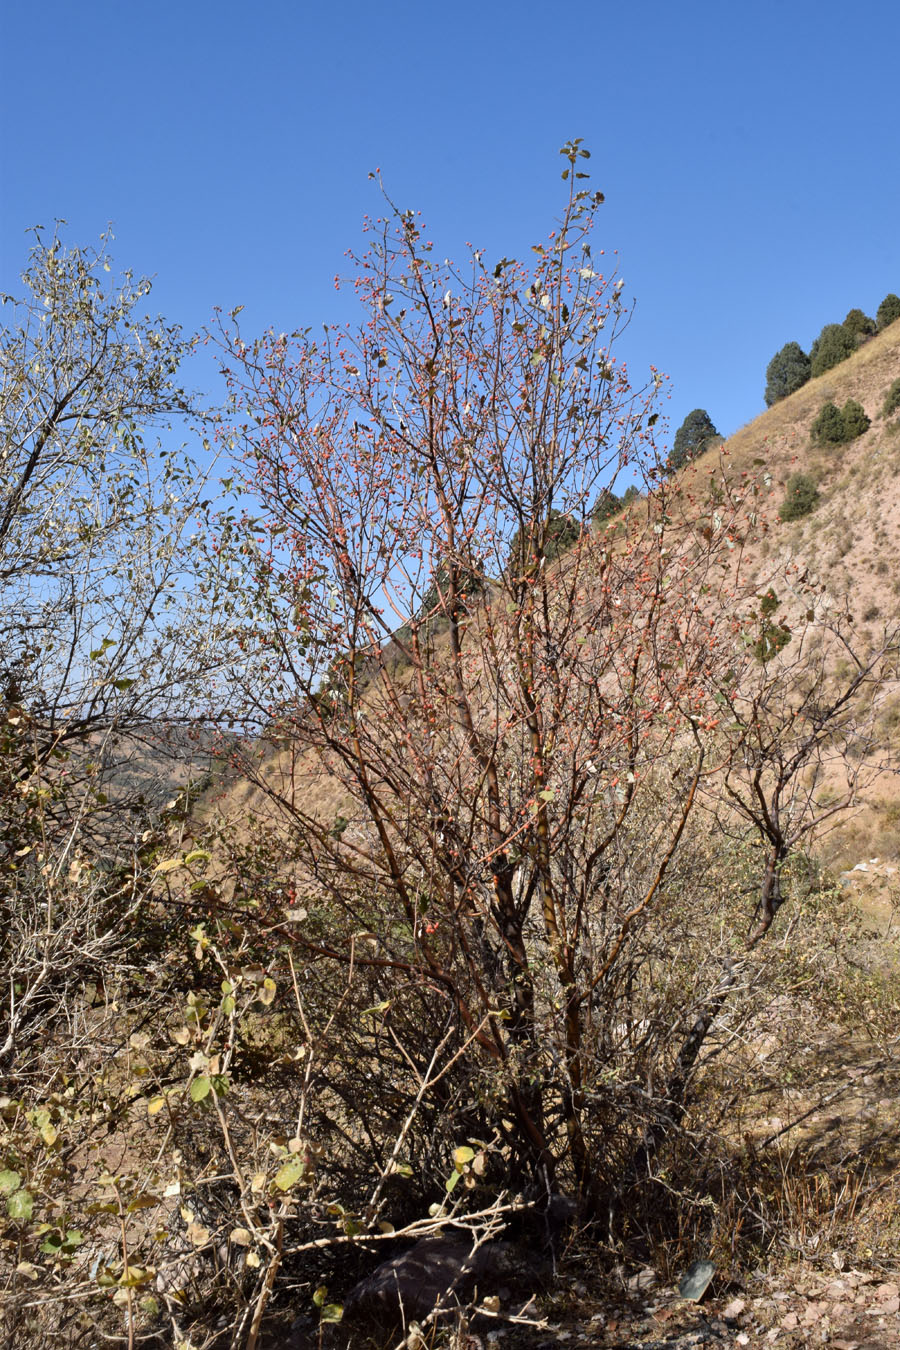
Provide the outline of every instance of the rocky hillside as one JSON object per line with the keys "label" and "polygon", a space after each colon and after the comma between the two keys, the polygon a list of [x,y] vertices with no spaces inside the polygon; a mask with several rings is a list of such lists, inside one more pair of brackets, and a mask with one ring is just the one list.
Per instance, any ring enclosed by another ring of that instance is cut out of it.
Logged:
{"label": "rocky hillside", "polygon": [[[900,322],[865,342],[853,356],[783,400],[730,437],[723,446],[706,454],[685,472],[701,478],[721,464],[729,480],[762,476],[769,523],[763,538],[751,543],[744,561],[763,578],[770,570],[790,569],[810,589],[818,593],[822,607],[848,614],[856,650],[873,650],[900,623],[900,571],[896,560],[900,538],[900,410],[884,417],[883,410],[889,387],[900,375]],[[900,788],[895,772],[887,771],[863,796],[861,810],[842,823],[825,847],[827,858],[840,868],[877,856],[880,864],[900,856]],[[826,402],[841,408],[851,399],[861,404],[871,422],[868,431],[849,443],[823,447],[813,442],[812,426]],[[884,682],[877,695],[878,714],[873,728],[880,758],[891,760],[900,749],[900,682]],[[819,498],[811,513],[795,520],[781,520],[777,511],[789,491],[789,481],[800,472],[814,480]]]}

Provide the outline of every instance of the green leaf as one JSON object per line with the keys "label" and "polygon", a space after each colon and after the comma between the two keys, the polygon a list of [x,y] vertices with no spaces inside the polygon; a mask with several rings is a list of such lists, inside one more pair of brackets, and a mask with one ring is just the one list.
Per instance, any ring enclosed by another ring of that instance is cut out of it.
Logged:
{"label": "green leaf", "polygon": [[460,1179],[461,1173],[455,1169],[445,1182],[445,1189],[448,1195],[455,1189]]}
{"label": "green leaf", "polygon": [[322,1308],[321,1319],[321,1323],[338,1323],[342,1320],[343,1310],[342,1305],[334,1304],[327,1304]]}
{"label": "green leaf", "polygon": [[9,1195],[20,1187],[22,1178],[18,1172],[9,1170],[0,1171],[0,1194],[5,1195]]}
{"label": "green leaf", "polygon": [[189,1093],[190,1097],[193,1102],[197,1103],[205,1099],[209,1094],[212,1088],[212,1083],[209,1077],[205,1076],[201,1076],[194,1079],[190,1086]]}
{"label": "green leaf", "polygon": [[26,1189],[19,1189],[11,1194],[7,1200],[7,1211],[10,1218],[24,1220],[31,1219],[33,1212],[33,1197]]}

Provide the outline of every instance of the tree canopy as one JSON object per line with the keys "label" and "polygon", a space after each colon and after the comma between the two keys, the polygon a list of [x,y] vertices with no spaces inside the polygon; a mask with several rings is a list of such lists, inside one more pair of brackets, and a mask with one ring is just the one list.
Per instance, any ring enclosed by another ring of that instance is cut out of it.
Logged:
{"label": "tree canopy", "polygon": [[677,432],[674,441],[673,448],[668,460],[669,471],[674,472],[702,453],[712,439],[718,436],[717,430],[706,410],[699,408],[688,413]]}
{"label": "tree canopy", "polygon": [[811,360],[796,341],[792,341],[785,344],[773,357],[766,370],[765,402],[768,407],[799,389],[808,381],[811,375]]}

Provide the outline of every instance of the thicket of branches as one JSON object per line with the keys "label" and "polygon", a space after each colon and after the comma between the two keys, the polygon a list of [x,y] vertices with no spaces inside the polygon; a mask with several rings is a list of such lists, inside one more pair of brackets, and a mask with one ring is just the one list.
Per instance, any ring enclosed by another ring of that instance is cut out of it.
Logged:
{"label": "thicket of branches", "polygon": [[[561,1192],[613,1253],[711,1210],[703,1157],[726,1148],[730,1097],[717,1074],[741,1082],[754,1036],[796,990],[845,919],[826,906],[808,854],[814,836],[850,803],[873,763],[871,687],[895,648],[890,634],[863,655],[788,567],[762,578],[746,551],[767,525],[759,486],[661,473],[654,439],[659,375],[633,391],[617,351],[629,315],[590,241],[602,195],[584,190],[584,150],[564,147],[564,212],[531,263],[437,260],[418,217],[388,204],[352,279],[365,316],[360,328],[245,340],[231,319],[217,333],[232,404],[217,430],[238,445],[248,516],[211,508],[197,467],[150,433],[160,420],[204,422],[176,375],[190,347],[177,330],[136,314],[147,284],[103,285],[106,256],[39,241],[3,343],[2,579],[3,687],[2,974],[4,1267],[11,1333],[79,1343],[102,1333],[173,1344],[258,1345],[268,1319],[290,1321],[297,1297],[313,1318],[338,1325],[341,1298],[379,1246],[431,1232],[459,1230],[475,1248],[517,1213],[550,1213]],[[646,491],[612,517],[595,509],[635,477]],[[698,1193],[671,1187],[688,1143]],[[160,769],[166,745],[183,765],[178,779]],[[189,745],[212,775],[183,766]]]}

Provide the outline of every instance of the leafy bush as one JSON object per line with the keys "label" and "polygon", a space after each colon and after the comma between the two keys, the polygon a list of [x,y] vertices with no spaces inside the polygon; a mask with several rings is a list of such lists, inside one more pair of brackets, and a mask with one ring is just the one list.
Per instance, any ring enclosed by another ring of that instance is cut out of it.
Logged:
{"label": "leafy bush", "polygon": [[893,293],[888,293],[879,306],[876,315],[877,328],[879,332],[900,318],[900,296]]}
{"label": "leafy bush", "polygon": [[886,395],[882,410],[883,416],[887,418],[900,407],[900,376],[890,385]]}
{"label": "leafy bush", "polygon": [[717,430],[706,410],[698,408],[688,414],[676,433],[673,448],[668,461],[668,471],[672,473],[683,467],[686,463],[700,455],[714,437],[718,436]]}
{"label": "leafy bush", "polygon": [[774,622],[773,617],[779,608],[780,602],[774,588],[770,587],[761,598],[759,617],[760,617],[760,631],[759,636],[753,647],[754,654],[760,662],[765,663],[780,652],[792,638],[791,629],[787,624]]}
{"label": "leafy bush", "polygon": [[873,335],[876,331],[876,323],[859,308],[853,308],[848,313],[843,322],[843,326],[851,333],[858,337]]}
{"label": "leafy bush", "polygon": [[833,402],[826,403],[821,409],[811,428],[811,437],[814,443],[821,446],[844,444],[854,440],[868,430],[870,421],[863,408],[856,400],[849,399],[840,411]]}
{"label": "leafy bush", "polygon": [[853,399],[848,399],[842,410],[841,415],[845,433],[845,440],[849,442],[864,434],[868,429],[871,423],[861,404]]}
{"label": "leafy bush", "polygon": [[857,338],[842,324],[827,324],[813,343],[810,353],[811,373],[813,377],[821,375],[847,358],[857,349]]}
{"label": "leafy bush", "polygon": [[797,473],[788,480],[786,496],[779,509],[779,517],[785,521],[795,520],[810,514],[819,503],[819,494],[814,479],[807,474]]}
{"label": "leafy bush", "polygon": [[809,380],[811,372],[810,359],[797,342],[791,341],[779,350],[771,360],[766,371],[765,401],[768,407],[799,389]]}
{"label": "leafy bush", "polygon": [[791,639],[791,629],[787,624],[774,622],[773,618],[781,603],[773,588],[769,587],[760,600],[759,618],[760,622],[759,636],[753,647],[754,654],[760,662],[765,663],[783,649]]}
{"label": "leafy bush", "polygon": [[811,436],[814,443],[818,445],[833,445],[845,443],[849,439],[847,435],[843,417],[841,412],[833,402],[827,402],[822,407],[811,427]]}

